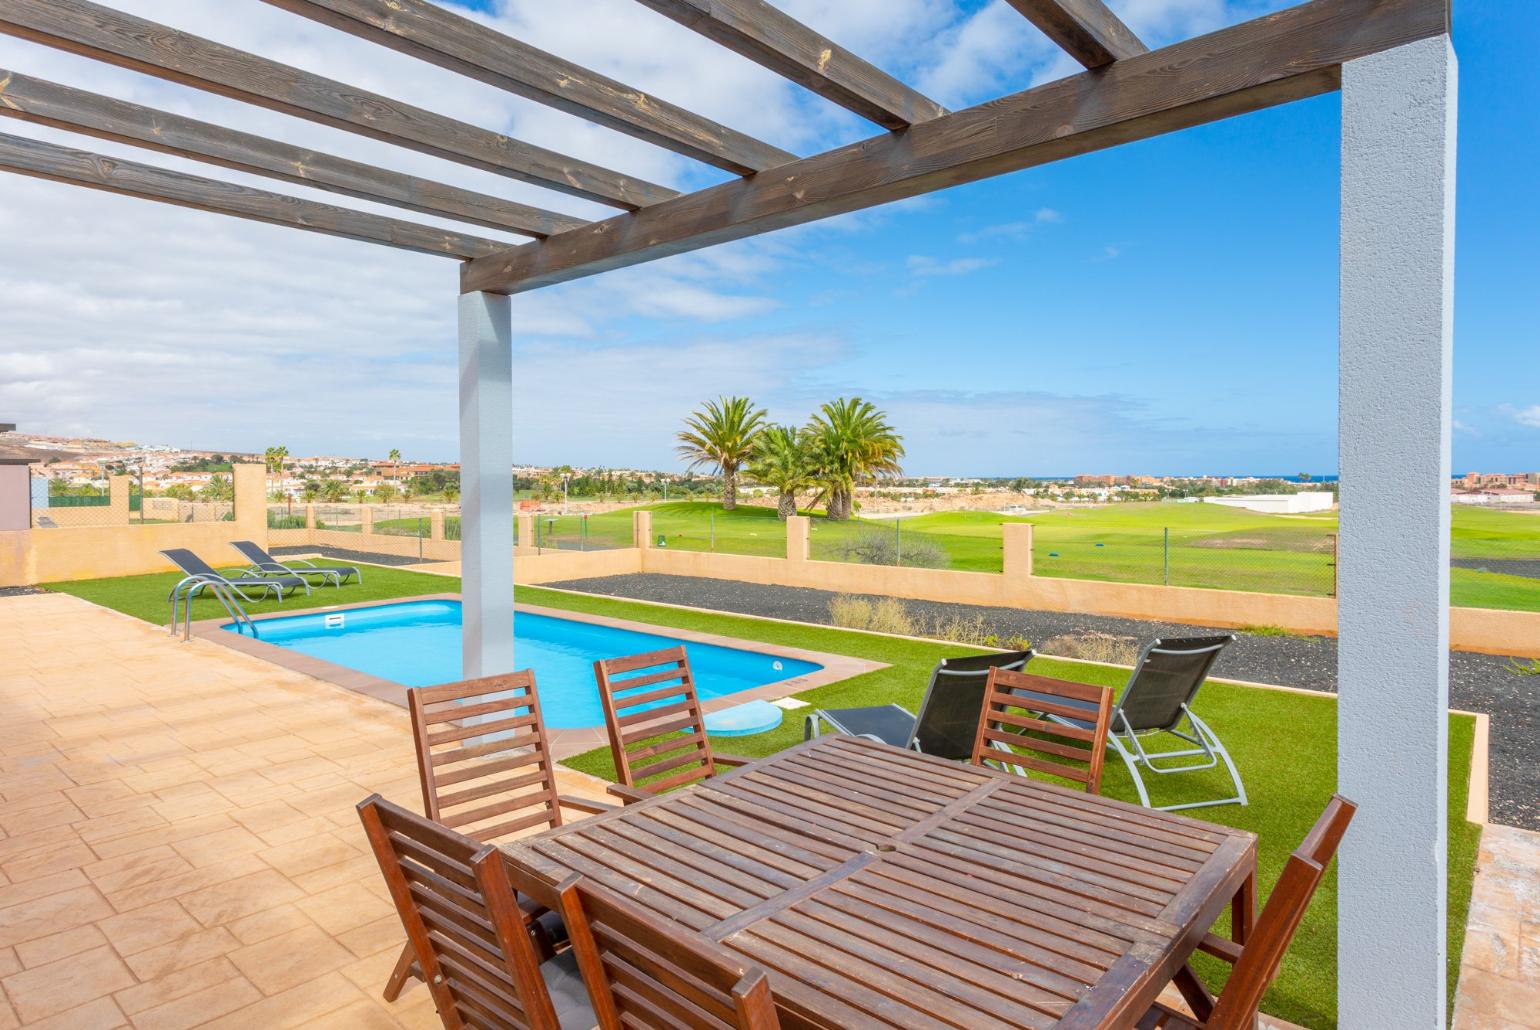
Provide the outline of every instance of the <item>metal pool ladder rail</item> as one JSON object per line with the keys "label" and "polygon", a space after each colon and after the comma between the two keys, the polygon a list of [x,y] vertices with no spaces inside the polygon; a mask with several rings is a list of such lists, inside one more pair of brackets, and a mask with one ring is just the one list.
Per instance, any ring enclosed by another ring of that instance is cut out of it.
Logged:
{"label": "metal pool ladder rail", "polygon": [[170,633],[174,637],[177,631],[178,609],[179,602],[184,626],[182,639],[189,640],[191,635],[191,600],[195,593],[204,588],[210,589],[223,606],[229,616],[236,624],[239,632],[245,632],[248,628],[252,637],[257,640],[259,634],[255,623],[244,610],[231,589],[219,581],[202,576],[190,575],[179,582],[170,594],[171,609]]}

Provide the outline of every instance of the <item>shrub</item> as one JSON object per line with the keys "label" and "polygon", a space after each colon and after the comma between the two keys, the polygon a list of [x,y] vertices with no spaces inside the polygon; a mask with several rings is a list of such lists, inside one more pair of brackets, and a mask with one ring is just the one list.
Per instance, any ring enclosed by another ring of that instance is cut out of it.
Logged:
{"label": "shrub", "polygon": [[1043,651],[1051,655],[1109,664],[1132,665],[1137,658],[1139,647],[1135,638],[1115,635],[1097,631],[1085,631],[1053,637],[1044,644]]}
{"label": "shrub", "polygon": [[837,627],[909,636],[916,635],[916,623],[905,605],[899,600],[892,598],[874,598],[850,595],[840,595],[833,599],[829,605],[831,621]]}
{"label": "shrub", "polygon": [[1524,676],[1540,676],[1540,659],[1532,659],[1527,662],[1521,662],[1516,658],[1510,658],[1505,670],[1513,674]]}
{"label": "shrub", "polygon": [[948,555],[942,548],[928,541],[903,541],[902,552],[894,536],[879,532],[861,533],[843,544],[843,561],[876,565],[899,565],[922,568],[941,568],[948,564]]}

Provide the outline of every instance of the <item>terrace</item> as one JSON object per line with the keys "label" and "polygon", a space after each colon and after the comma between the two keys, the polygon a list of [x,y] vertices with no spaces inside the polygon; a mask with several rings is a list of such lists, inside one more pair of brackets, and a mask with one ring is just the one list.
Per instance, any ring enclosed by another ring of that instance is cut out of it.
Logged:
{"label": "terrace", "polygon": [[[643,2],[873,123],[881,132],[856,145],[800,158],[415,0],[268,0],[277,6],[713,165],[731,178],[691,195],[672,191],[80,0],[7,0],[0,32],[608,204],[622,213],[590,223],[19,75],[6,76],[2,114],[532,238],[520,246],[15,137],[0,137],[0,169],[459,260],[461,513],[457,543],[437,524],[427,538],[455,560],[434,572],[367,566],[364,580],[282,608],[457,593],[461,675],[472,679],[516,670],[514,585],[650,571],[918,598],[1093,611],[1116,589],[1125,613],[1180,622],[1305,623],[1338,633],[1337,697],[1214,680],[1202,703],[1246,774],[1250,803],[1168,818],[1137,810],[1132,779],[1111,761],[1097,798],[1075,803],[1077,855],[1104,864],[1096,820],[1125,820],[1137,835],[1232,856],[1222,885],[1236,888],[1235,944],[1246,941],[1246,891],[1270,891],[1334,789],[1358,803],[1358,812],[1261,1008],[1301,1026],[1431,1026],[1523,1025],[1534,1018],[1535,847],[1521,833],[1483,832],[1485,724],[1449,707],[1450,636],[1508,654],[1533,613],[1476,619],[1450,607],[1450,323],[1455,69],[1445,0],[1318,0],[1152,52],[1097,0],[1011,0],[1087,71],[964,111],[948,112],[767,4]],[[714,556],[658,546],[651,511],[632,516],[629,548],[545,555],[512,502],[513,294],[1001,174],[1335,90],[1342,91],[1341,521],[1332,597],[1305,589],[1215,597],[1203,585],[1099,583],[1034,575],[1033,528],[1004,526],[999,571],[878,569],[820,561],[807,519],[789,519],[781,556]],[[413,807],[427,787],[393,677],[317,676],[281,667],[209,624],[177,644],[161,629],[171,575],[155,552],[184,545],[223,563],[229,542],[346,546],[316,527],[269,529],[258,466],[237,467],[228,521],[0,530],[0,583],[50,584],[49,593],[0,598],[7,661],[1,670],[0,1025],[437,1025],[443,983],[380,998],[404,939],[395,899],[354,806],[372,792]],[[829,709],[894,702],[915,711],[934,663],[968,647],[584,596],[529,585],[521,603],[864,662],[837,681],[793,690],[798,700]],[[1072,802],[971,766],[944,767],[902,752],[866,761],[910,763],[904,789],[814,801],[829,839],[784,846],[777,884],[829,864],[860,871],[932,832],[974,800],[1016,817]],[[612,850],[626,839],[628,809],[573,823],[564,843],[514,842],[507,853],[525,894],[552,905],[551,854],[628,869]],[[809,778],[791,720],[734,748],[760,763],[635,808],[683,819],[672,799],[757,794],[766,813],[780,811],[753,777]],[[1230,895],[1149,871],[1120,887],[1182,926],[1164,939],[1170,979]],[[1133,1025],[1160,977],[1108,974],[1091,993],[1039,960],[1032,973],[1076,1000],[1079,1025]],[[1061,1003],[981,996],[963,984],[932,1014],[962,1027],[993,1015],[1003,1025],[1052,1025]],[[848,1008],[821,1009],[812,975],[760,951],[789,1022],[843,1026]],[[620,772],[605,748],[557,756],[556,789],[596,801]],[[1126,669],[1040,656],[1029,672],[1071,684],[1116,688]],[[754,891],[726,874],[709,907],[724,938],[750,925]],[[674,824],[674,896],[646,877],[630,881],[638,897],[686,897],[677,870],[710,841]],[[900,930],[838,948],[874,968],[908,963]],[[695,950],[714,939],[681,902],[668,932]],[[919,976],[864,1010],[871,1023],[924,993]],[[847,856],[841,848],[902,814],[918,821]],[[1204,954],[1193,965],[1216,990],[1227,967]],[[1112,922],[1087,918],[1079,929],[1106,947]],[[1196,775],[1172,787],[1179,799],[1213,790]],[[1186,891],[1160,909],[1156,880]],[[206,596],[195,617],[228,621]],[[424,970],[431,956],[408,920]],[[1160,937],[1153,920],[1125,932]]]}

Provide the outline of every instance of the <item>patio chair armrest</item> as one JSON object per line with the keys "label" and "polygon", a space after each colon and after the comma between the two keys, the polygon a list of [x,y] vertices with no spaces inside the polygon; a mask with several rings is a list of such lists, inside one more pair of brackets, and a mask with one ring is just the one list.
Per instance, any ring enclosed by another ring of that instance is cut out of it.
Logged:
{"label": "patio chair armrest", "polygon": [[712,754],[713,761],[717,764],[732,766],[741,766],[749,764],[757,760],[757,759],[720,753],[713,751]]}
{"label": "patio chair armrest", "polygon": [[647,791],[615,783],[607,786],[607,792],[622,799],[623,803],[627,805],[651,799],[654,795]]}
{"label": "patio chair armrest", "polygon": [[602,802],[585,799],[567,795],[557,795],[560,806],[592,814],[597,814],[615,809],[619,806]]}
{"label": "patio chair armrest", "polygon": [[1242,946],[1235,942],[1209,932],[1199,941],[1198,950],[1213,956],[1233,965],[1238,961],[1242,953]]}

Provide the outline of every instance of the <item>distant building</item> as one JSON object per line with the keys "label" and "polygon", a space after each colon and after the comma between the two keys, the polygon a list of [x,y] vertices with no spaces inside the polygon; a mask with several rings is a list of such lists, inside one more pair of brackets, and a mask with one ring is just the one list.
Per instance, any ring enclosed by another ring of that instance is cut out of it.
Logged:
{"label": "distant building", "polygon": [[1131,476],[1105,475],[1075,475],[1074,480],[1075,486],[1080,488],[1095,487],[1127,486],[1132,484],[1133,480]]}
{"label": "distant building", "polygon": [[1535,489],[1503,486],[1494,486],[1471,490],[1454,490],[1451,497],[1453,503],[1470,505],[1519,504],[1535,504]]}
{"label": "distant building", "polygon": [[1320,490],[1286,494],[1262,494],[1219,496],[1184,499],[1184,503],[1201,503],[1214,504],[1272,514],[1295,514],[1330,510],[1335,502],[1335,496],[1330,492]]}

